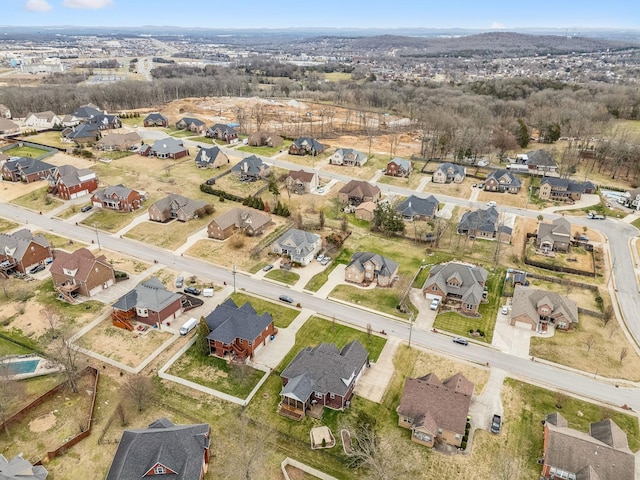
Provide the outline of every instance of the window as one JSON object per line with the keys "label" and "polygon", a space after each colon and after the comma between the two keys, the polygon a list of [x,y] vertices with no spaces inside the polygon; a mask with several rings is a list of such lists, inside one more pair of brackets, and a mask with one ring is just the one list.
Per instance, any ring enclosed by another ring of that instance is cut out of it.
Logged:
{"label": "window", "polygon": [[435,285],[434,285],[431,287],[432,291],[437,291],[438,289],[439,288]]}
{"label": "window", "polygon": [[332,392],[330,395],[331,400],[332,399],[336,398],[335,397],[335,396]]}
{"label": "window", "polygon": [[161,465],[157,465],[154,469],[154,474],[157,475],[161,474],[165,474],[167,473],[165,467]]}
{"label": "window", "polygon": [[466,309],[471,310],[473,309],[473,305],[469,304],[466,304]]}

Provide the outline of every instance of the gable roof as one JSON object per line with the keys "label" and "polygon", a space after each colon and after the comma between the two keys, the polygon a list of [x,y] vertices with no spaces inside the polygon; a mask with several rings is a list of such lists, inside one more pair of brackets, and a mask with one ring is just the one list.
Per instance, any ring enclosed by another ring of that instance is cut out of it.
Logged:
{"label": "gable roof", "polygon": [[543,304],[547,304],[552,310],[551,314],[547,317],[556,318],[566,318],[569,323],[578,323],[578,308],[575,302],[566,297],[553,292],[516,285],[513,294],[511,317],[517,317],[521,315],[526,315],[531,319],[537,323],[540,317],[538,313],[538,307]]}
{"label": "gable roof", "polygon": [[138,285],[114,303],[112,308],[124,311],[128,311],[134,308],[145,308],[157,312],[159,312],[176,301],[182,298],[182,294],[172,292],[166,289],[160,280],[156,277],[152,277],[150,280]]}
{"label": "gable roof", "polygon": [[167,118],[163,115],[157,112],[153,112],[155,113],[151,113],[145,117],[144,122],[149,121],[155,122],[160,121],[167,121]]}
{"label": "gable roof", "polygon": [[0,453],[0,480],[45,480],[48,474],[47,470],[42,465],[33,465],[20,454],[8,460]]}
{"label": "gable roof", "polygon": [[[453,293],[460,296],[461,300],[466,303],[478,306],[481,302],[485,284],[488,277],[488,273],[484,268],[468,264],[456,262],[449,262],[432,266],[428,277],[424,284],[423,289],[430,285],[436,284],[442,292],[446,294]],[[448,285],[449,279],[456,278],[461,285],[459,286]]]}
{"label": "gable roof", "polygon": [[18,130],[20,129],[18,125],[14,122],[13,121],[2,116],[2,110],[0,107],[0,132],[7,131]]}
{"label": "gable roof", "polygon": [[92,104],[88,104],[80,107],[76,110],[73,114],[76,118],[89,119],[94,117],[98,115],[102,115],[106,112],[101,110],[96,105]]}
{"label": "gable roof", "polygon": [[288,176],[294,180],[297,180],[306,183],[311,182],[315,176],[315,172],[308,172],[303,169],[298,170],[290,170]]}
{"label": "gable roof", "polygon": [[72,165],[61,165],[63,166],[57,167],[53,174],[55,178],[51,180],[56,183],[60,183],[68,187],[71,186],[80,185],[87,180],[96,178],[95,173],[89,169],[80,169]]}
{"label": "gable roof", "polygon": [[458,231],[476,230],[486,232],[493,233],[498,231],[498,224],[499,214],[495,207],[490,207],[486,209],[480,209],[473,211],[469,211],[464,213],[457,227]]}
{"label": "gable roof", "polygon": [[25,118],[26,119],[27,119],[31,116],[33,116],[39,119],[42,119],[47,121],[50,122],[57,118],[59,119],[59,117],[52,111],[44,111],[42,112],[29,112]]}
{"label": "gable roof", "polygon": [[364,264],[370,261],[376,264],[375,273],[379,275],[388,277],[396,273],[399,265],[398,263],[388,258],[381,255],[369,252],[357,252],[352,255],[351,260],[347,267],[354,267],[363,272],[365,268]]}
{"label": "gable roof", "polygon": [[119,184],[114,186],[110,186],[102,190],[98,190],[94,192],[94,196],[102,201],[109,200],[115,197],[122,199],[128,198],[129,196],[134,190],[124,186],[123,184]]}
{"label": "gable roof", "polygon": [[366,211],[372,213],[374,213],[376,209],[378,206],[377,204],[371,201],[365,201],[367,202],[360,203],[355,209],[356,212],[361,211]]}
{"label": "gable roof", "polygon": [[407,171],[411,168],[411,162],[412,161],[397,157],[392,159],[389,163],[393,163],[397,165],[398,165],[398,167]]}
{"label": "gable roof", "polygon": [[10,234],[0,233],[0,255],[10,256],[18,260],[22,259],[31,243],[31,241],[45,248],[50,248],[50,245],[47,239],[43,236],[38,234],[34,236],[30,230],[26,229],[22,229]]}
{"label": "gable roof", "polygon": [[565,217],[560,217],[555,219],[550,223],[540,222],[538,226],[537,236],[538,242],[549,242],[553,243],[558,242],[568,243],[570,241],[571,233],[571,224]]}
{"label": "gable roof", "polygon": [[182,123],[183,121],[186,125],[190,125],[192,124],[198,126],[196,127],[205,126],[205,122],[196,118],[190,117],[183,117],[182,119],[177,122],[178,123]]}
{"label": "gable roof", "polygon": [[210,428],[209,424],[175,425],[165,418],[151,424],[145,429],[125,430],[123,434],[106,478],[108,480],[126,480],[143,478],[146,473],[155,466],[159,464],[176,473],[169,477],[176,480],[192,480],[201,478],[205,450],[209,448],[209,436]]}
{"label": "gable roof", "polygon": [[120,146],[128,142],[136,143],[141,141],[140,135],[136,132],[130,132],[126,133],[113,133],[104,136],[98,141],[98,145],[107,146]]}
{"label": "gable roof", "polygon": [[236,132],[234,128],[230,126],[225,124],[218,123],[209,128],[210,131],[214,131],[218,130],[219,131],[223,134],[231,135],[236,134]]}
{"label": "gable roof", "polygon": [[213,164],[217,161],[218,157],[222,157],[224,159],[229,160],[228,156],[217,146],[209,148],[200,148],[195,158],[196,166],[201,167],[206,167]]}
{"label": "gable roof", "polygon": [[438,167],[434,173],[439,171],[444,173],[448,175],[455,175],[457,174],[465,176],[465,167],[455,164],[448,162],[444,162]]}
{"label": "gable roof", "polygon": [[171,137],[167,137],[154,141],[151,150],[155,155],[177,154],[186,150],[183,140]]}
{"label": "gable roof", "polygon": [[526,153],[526,164],[530,166],[543,167],[557,167],[557,164],[550,153],[546,150],[542,149],[537,149],[539,150],[531,151]]}
{"label": "gable roof", "polygon": [[320,235],[297,229],[291,228],[275,241],[280,246],[299,249],[303,253],[309,253],[315,249],[314,245],[321,238]]}
{"label": "gable roof", "polygon": [[[21,172],[25,175],[29,175],[35,173],[50,171],[54,171],[55,166],[37,159],[29,157],[13,157],[6,161],[4,165],[10,172]],[[46,178],[43,174],[42,179]]]}
{"label": "gable roof", "polygon": [[334,154],[342,154],[344,160],[346,160],[357,163],[364,163],[367,159],[367,155],[357,150],[350,148],[338,148]]}
{"label": "gable roof", "polygon": [[256,230],[272,221],[269,215],[256,209],[248,208],[236,207],[214,218],[212,222],[214,222],[223,230],[234,224],[236,228],[245,228],[250,225]]}
{"label": "gable roof", "polygon": [[118,124],[120,120],[118,115],[101,113],[94,116],[89,119],[88,123],[92,124],[101,125],[105,125]]}
{"label": "gable roof", "polygon": [[565,190],[569,192],[574,192],[585,193],[587,189],[594,188],[592,182],[578,182],[571,180],[562,178],[552,177],[546,177],[541,180],[541,185],[545,184],[549,184],[552,189],[561,189]]}
{"label": "gable roof", "polygon": [[373,185],[365,181],[359,180],[351,180],[344,186],[339,190],[339,193],[344,193],[351,197],[359,197],[357,198],[372,197],[372,198],[381,193],[380,189],[377,185]]}
{"label": "gable roof", "polygon": [[395,208],[396,211],[406,217],[423,216],[434,216],[439,207],[439,201],[432,195],[425,198],[419,197],[415,195],[412,195],[398,204]]}
{"label": "gable roof", "polygon": [[210,330],[207,339],[221,342],[227,345],[231,344],[237,339],[243,339],[249,341],[254,341],[273,321],[272,315],[266,312],[259,316],[249,301],[239,307],[231,298],[228,298],[207,316],[205,319]]}
{"label": "gable roof", "polygon": [[[107,263],[107,258],[103,255],[95,257],[91,251],[86,248],[81,248],[71,253],[56,249],[53,261],[50,268],[50,273],[55,274],[68,276],[78,280],[83,281],[87,279],[92,271],[96,262],[102,264],[105,268],[113,270],[113,267]],[[73,276],[67,275],[64,270],[75,272]]]}
{"label": "gable roof", "polygon": [[182,210],[188,215],[193,215],[195,211],[207,205],[207,202],[202,200],[194,200],[175,193],[170,193],[169,195],[155,202],[152,206],[154,206],[162,212],[168,211],[175,207],[176,207]]}
{"label": "gable roof", "polygon": [[308,137],[300,137],[294,141],[293,145],[299,149],[304,149],[309,152],[313,153],[314,152],[318,153],[324,151],[325,146],[316,140],[312,138]]}
{"label": "gable roof", "polygon": [[86,124],[81,124],[75,127],[71,127],[64,130],[61,134],[66,138],[72,140],[82,138],[96,138],[99,133],[99,126],[95,124],[88,124],[84,123]]}
{"label": "gable roof", "polygon": [[499,169],[501,170],[496,170],[489,173],[486,178],[485,183],[490,179],[495,179],[499,184],[506,185],[513,187],[522,187],[522,182],[518,177],[508,170],[504,169]]}
{"label": "gable roof", "polygon": [[269,169],[269,166],[265,163],[260,158],[255,155],[252,155],[243,159],[238,163],[232,167],[231,171],[238,173],[243,173],[247,175],[251,175],[255,176],[260,174],[260,172],[264,171]]}

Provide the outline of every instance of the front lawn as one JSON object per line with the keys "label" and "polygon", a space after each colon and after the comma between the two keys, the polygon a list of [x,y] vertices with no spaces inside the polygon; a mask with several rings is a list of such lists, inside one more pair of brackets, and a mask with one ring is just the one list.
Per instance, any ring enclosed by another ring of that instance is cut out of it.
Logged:
{"label": "front lawn", "polygon": [[197,134],[188,130],[174,129],[170,128],[166,130],[167,134],[173,137],[179,138],[192,137]]}
{"label": "front lawn", "polygon": [[45,186],[13,200],[11,200],[11,203],[36,211],[43,212],[48,212],[64,204],[61,200],[48,194],[48,187]]}
{"label": "front lawn", "polygon": [[237,150],[245,152],[259,155],[267,157],[271,157],[276,154],[284,150],[288,150],[288,148],[292,142],[290,141],[284,141],[281,146],[275,147],[261,146],[261,147],[245,145],[237,148]]}
{"label": "front lawn", "polygon": [[106,231],[111,233],[115,233],[130,223],[133,219],[139,215],[146,215],[146,212],[138,210],[134,212],[120,212],[106,209],[94,208],[94,213],[81,222],[84,225]]}
{"label": "front lawn", "polygon": [[234,293],[229,297],[239,306],[240,306],[249,301],[258,315],[262,315],[262,313],[267,312],[271,314],[274,320],[274,325],[278,328],[287,328],[293,320],[297,317],[300,312],[292,308],[287,307],[283,305],[275,303],[265,299],[256,297],[242,293]]}
{"label": "front lawn", "polygon": [[18,224],[9,220],[2,218],[0,218],[0,231],[3,232],[7,232],[16,228],[19,226]]}
{"label": "front lawn", "polygon": [[409,313],[403,314],[396,308],[399,304],[402,293],[398,287],[390,288],[379,288],[363,289],[355,286],[342,284],[335,287],[328,296],[391,315],[403,318],[409,318]]}
{"label": "front lawn", "polygon": [[281,269],[273,269],[266,273],[264,277],[289,285],[295,285],[300,278],[300,275],[294,272]]}
{"label": "front lawn", "polygon": [[186,222],[172,221],[168,223],[162,223],[150,221],[140,223],[127,232],[125,236],[141,242],[167,249],[174,250],[184,244],[187,240],[189,236],[206,227],[211,221],[212,217],[206,216],[202,218],[197,218]]}
{"label": "front lawn", "polygon": [[112,160],[116,160],[134,155],[134,152],[130,151],[99,151],[101,152],[97,152],[97,157],[104,158],[108,158]]}
{"label": "front lawn", "polygon": [[218,143],[213,139],[208,137],[200,136],[189,139],[195,142],[204,143],[214,145],[218,145]]}

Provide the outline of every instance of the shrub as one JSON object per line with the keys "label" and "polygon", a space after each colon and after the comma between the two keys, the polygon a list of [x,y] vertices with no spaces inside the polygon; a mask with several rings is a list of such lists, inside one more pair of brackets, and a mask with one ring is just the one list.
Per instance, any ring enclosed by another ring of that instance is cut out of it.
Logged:
{"label": "shrub", "polygon": [[468,442],[464,441],[461,443],[461,447],[463,450],[466,449],[467,443]]}

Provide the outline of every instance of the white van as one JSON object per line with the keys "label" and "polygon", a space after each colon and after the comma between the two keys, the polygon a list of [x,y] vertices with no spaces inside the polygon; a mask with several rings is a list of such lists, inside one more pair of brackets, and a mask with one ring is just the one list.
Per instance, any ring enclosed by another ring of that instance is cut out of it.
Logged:
{"label": "white van", "polygon": [[180,328],[179,332],[181,336],[185,336],[186,335],[191,331],[198,325],[198,321],[197,319],[192,317]]}

